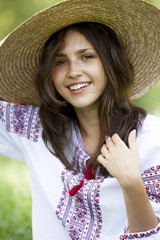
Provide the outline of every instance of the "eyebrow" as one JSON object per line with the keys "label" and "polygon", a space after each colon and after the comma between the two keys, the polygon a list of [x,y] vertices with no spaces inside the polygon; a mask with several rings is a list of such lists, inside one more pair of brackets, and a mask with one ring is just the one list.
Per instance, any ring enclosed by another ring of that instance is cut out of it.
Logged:
{"label": "eyebrow", "polygon": [[[86,48],[84,49],[80,49],[75,52],[76,54],[77,55],[85,52],[89,50],[91,50],[96,51],[94,49],[90,48]],[[62,53],[58,53],[57,52],[56,57],[66,57],[67,55]]]}

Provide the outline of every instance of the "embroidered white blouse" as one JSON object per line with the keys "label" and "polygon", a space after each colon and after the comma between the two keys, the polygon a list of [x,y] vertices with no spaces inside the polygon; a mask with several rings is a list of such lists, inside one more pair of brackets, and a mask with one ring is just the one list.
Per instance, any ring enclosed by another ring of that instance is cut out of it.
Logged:
{"label": "embroidered white blouse", "polygon": [[[85,179],[82,186],[74,196],[70,196],[68,192],[74,185],[78,185],[84,177],[84,171],[86,168],[86,162],[90,157],[84,148],[79,129],[77,125],[73,125],[73,131],[72,135],[74,143],[73,152],[72,156],[68,156],[69,162],[74,159],[78,162],[80,170],[78,173],[72,171],[68,171],[61,162],[48,151],[44,144],[41,136],[42,130],[39,118],[39,108],[31,106],[23,106],[0,102],[0,154],[27,162],[26,163],[31,177],[32,211],[33,240],[67,240],[71,239],[76,240],[119,240],[132,239],[155,240],[160,240],[160,223],[156,228],[146,232],[136,233],[129,233],[125,205],[121,188],[117,180],[111,177],[105,178],[98,173],[95,179],[89,180]],[[151,115],[147,115],[139,132],[137,138],[137,145],[141,161],[141,172],[145,188],[157,218],[160,218],[160,119]]]}

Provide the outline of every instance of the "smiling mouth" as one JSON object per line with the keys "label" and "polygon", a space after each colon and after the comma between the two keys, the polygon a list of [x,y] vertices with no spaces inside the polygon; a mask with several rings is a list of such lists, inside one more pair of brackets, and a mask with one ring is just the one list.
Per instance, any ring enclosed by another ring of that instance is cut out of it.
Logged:
{"label": "smiling mouth", "polygon": [[86,87],[89,86],[90,83],[80,83],[82,84],[78,84],[70,86],[69,87],[70,90],[75,91]]}

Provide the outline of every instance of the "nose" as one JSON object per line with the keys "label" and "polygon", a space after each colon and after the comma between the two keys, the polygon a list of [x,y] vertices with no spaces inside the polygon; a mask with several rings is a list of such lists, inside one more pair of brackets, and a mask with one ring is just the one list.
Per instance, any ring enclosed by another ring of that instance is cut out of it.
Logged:
{"label": "nose", "polygon": [[83,74],[83,70],[82,69],[81,64],[76,61],[72,62],[70,62],[67,75],[68,78],[75,78],[82,75]]}

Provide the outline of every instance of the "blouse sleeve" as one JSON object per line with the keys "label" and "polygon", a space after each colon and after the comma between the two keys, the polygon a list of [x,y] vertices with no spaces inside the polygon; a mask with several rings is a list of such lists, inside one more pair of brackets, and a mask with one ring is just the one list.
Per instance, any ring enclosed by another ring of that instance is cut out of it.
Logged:
{"label": "blouse sleeve", "polygon": [[145,232],[135,233],[127,233],[127,230],[125,234],[120,236],[120,239],[123,240],[135,239],[150,240],[159,240],[160,238],[160,165],[157,165],[157,166],[147,170],[142,174],[142,178],[144,185],[146,191],[149,199],[156,215],[159,221],[159,223],[155,228]]}
{"label": "blouse sleeve", "polygon": [[143,184],[153,209],[159,221],[159,223],[155,228],[145,232],[135,233],[129,233],[127,229],[125,233],[126,234],[121,235],[119,239],[124,240],[134,239],[151,240],[160,240],[160,120],[159,118],[148,115],[139,134],[137,138],[137,146],[138,148],[141,161],[141,168]]}
{"label": "blouse sleeve", "polygon": [[38,112],[39,109],[37,107],[13,104],[0,101],[0,154],[5,156],[24,161],[23,144],[26,140],[31,140],[29,141],[37,142],[39,136],[40,124]]}

